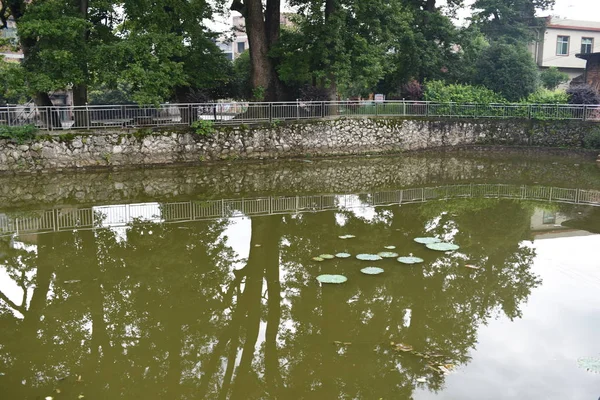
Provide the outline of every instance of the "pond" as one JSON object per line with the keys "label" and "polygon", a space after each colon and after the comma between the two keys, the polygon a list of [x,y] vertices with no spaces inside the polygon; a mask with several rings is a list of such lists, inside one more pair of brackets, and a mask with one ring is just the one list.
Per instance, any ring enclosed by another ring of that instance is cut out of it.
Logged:
{"label": "pond", "polygon": [[[575,155],[538,155],[523,152],[481,153],[460,153],[226,164],[212,166],[32,176],[0,177],[0,393],[7,399],[595,399],[600,396],[600,169],[592,159]],[[413,239],[427,236],[459,247],[451,251],[435,251]],[[339,284],[319,283],[318,275],[337,274],[348,279]],[[409,264],[397,261],[398,257],[414,257]]]}

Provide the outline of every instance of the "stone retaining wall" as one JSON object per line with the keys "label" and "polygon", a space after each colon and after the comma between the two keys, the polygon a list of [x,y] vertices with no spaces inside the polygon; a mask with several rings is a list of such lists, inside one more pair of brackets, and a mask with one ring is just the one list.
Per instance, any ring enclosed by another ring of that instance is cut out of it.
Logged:
{"label": "stone retaining wall", "polygon": [[207,135],[200,135],[187,128],[183,130],[117,130],[78,132],[42,136],[33,143],[19,145],[6,140],[0,140],[0,172],[26,172],[58,170],[69,168],[86,168],[191,163],[217,160],[244,159],[388,153],[453,146],[490,145],[561,147],[577,148],[582,146],[584,136],[598,125],[592,122],[575,121],[477,120],[456,119],[436,120],[420,118],[341,118],[334,119],[248,126],[224,126]]}
{"label": "stone retaining wall", "polygon": [[295,159],[264,162],[223,162],[200,166],[161,168],[139,168],[116,171],[106,170],[52,174],[0,175],[0,213],[7,210],[28,208],[35,209],[74,204],[83,205],[181,201],[264,196],[273,195],[301,195],[331,193],[360,193],[426,186],[473,183],[521,183],[526,185],[539,184],[549,186],[600,189],[600,175],[592,154],[584,158],[579,152],[567,153],[558,150],[546,152],[524,149],[509,149],[501,147],[488,147],[484,151],[436,152],[422,152],[396,156],[325,158],[306,160]]}

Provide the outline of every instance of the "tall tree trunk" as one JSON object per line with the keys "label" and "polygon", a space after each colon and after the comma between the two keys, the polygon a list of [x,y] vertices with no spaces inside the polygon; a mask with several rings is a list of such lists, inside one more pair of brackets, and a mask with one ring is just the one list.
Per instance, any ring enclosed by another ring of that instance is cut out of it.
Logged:
{"label": "tall tree trunk", "polygon": [[280,28],[281,0],[267,0],[265,12],[263,12],[263,5],[261,0],[234,0],[230,8],[241,13],[245,19],[246,31],[248,39],[251,63],[251,79],[252,85],[255,90],[254,96],[255,100],[274,101],[285,99],[285,87],[279,79],[273,60],[269,56],[269,52],[277,42],[279,38]]}
{"label": "tall tree trunk", "polygon": [[[87,59],[81,60],[81,66],[83,71],[84,81],[74,85],[72,89],[73,93],[73,106],[83,106],[87,105],[88,97],[88,89],[87,84],[88,72]],[[86,109],[74,110],[75,127],[85,127],[89,126],[89,116]],[[89,5],[88,0],[79,0],[79,11],[81,18],[87,21],[88,17],[88,9]],[[87,44],[89,36],[89,29],[84,29],[82,33],[81,44],[84,48],[87,47]]]}
{"label": "tall tree trunk", "polygon": [[[337,85],[336,78],[334,74],[330,72],[327,77],[328,79],[328,83],[327,87],[328,95],[330,101],[337,101]],[[337,0],[326,0],[325,7],[325,24],[331,24],[331,20],[335,13],[337,12],[338,8]]]}

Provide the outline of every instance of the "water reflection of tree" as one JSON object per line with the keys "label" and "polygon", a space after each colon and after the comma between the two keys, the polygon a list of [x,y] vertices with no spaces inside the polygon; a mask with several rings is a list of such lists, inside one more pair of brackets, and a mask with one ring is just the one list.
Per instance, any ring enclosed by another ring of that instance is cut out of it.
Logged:
{"label": "water reflection of tree", "polygon": [[[0,380],[0,388],[17,399],[46,395],[58,384],[65,391],[85,392],[87,398],[276,399],[299,398],[409,398],[417,385],[416,378],[426,376],[430,390],[440,390],[444,377],[428,368],[427,361],[414,355],[392,351],[390,341],[410,343],[419,351],[440,351],[456,364],[466,363],[475,344],[477,327],[499,309],[511,318],[519,317],[519,306],[539,282],[528,269],[534,252],[520,245],[529,224],[527,209],[515,204],[489,203],[465,210],[449,202],[444,209],[411,206],[378,208],[370,221],[349,211],[338,212],[337,219],[346,221],[344,226],[336,225],[336,212],[253,218],[249,258],[233,271],[235,255],[223,236],[225,222],[199,223],[181,227],[136,221],[122,242],[110,229],[38,236],[38,254],[13,249],[1,261],[14,280],[35,291],[20,320],[10,311],[21,305],[0,302],[1,331],[10,333],[0,339],[0,368],[10,372]],[[360,274],[361,263],[353,259],[314,263],[309,258],[322,252],[378,252],[386,245],[396,245],[400,253],[422,255],[427,260],[423,267],[405,267],[387,262],[388,273],[382,277],[365,277]],[[411,238],[424,235],[427,226],[431,233],[451,235],[464,246],[459,255],[445,255],[422,250]],[[342,272],[350,278],[345,286],[319,288],[313,278],[324,272]],[[484,267],[478,271],[466,270],[461,256]],[[337,236],[348,233],[356,234],[356,238],[345,242]],[[24,269],[30,271],[28,281],[22,279]],[[71,376],[57,384],[54,378]]]}

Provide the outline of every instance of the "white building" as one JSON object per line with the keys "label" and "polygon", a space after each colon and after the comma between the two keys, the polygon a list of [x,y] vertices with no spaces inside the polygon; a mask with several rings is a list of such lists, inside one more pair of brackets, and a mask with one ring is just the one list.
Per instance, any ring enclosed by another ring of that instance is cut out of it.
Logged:
{"label": "white building", "polygon": [[545,29],[539,32],[538,41],[531,45],[530,49],[534,56],[535,61],[541,69],[552,67],[556,67],[569,75],[570,79],[576,78],[585,72],[586,62],[574,55],[582,53],[591,53],[600,51],[600,22],[582,21],[555,18],[549,16]]}

